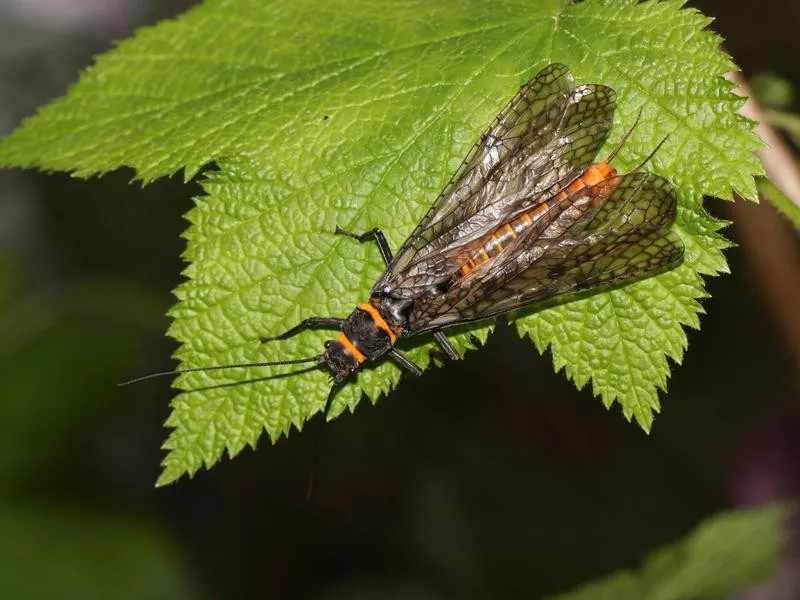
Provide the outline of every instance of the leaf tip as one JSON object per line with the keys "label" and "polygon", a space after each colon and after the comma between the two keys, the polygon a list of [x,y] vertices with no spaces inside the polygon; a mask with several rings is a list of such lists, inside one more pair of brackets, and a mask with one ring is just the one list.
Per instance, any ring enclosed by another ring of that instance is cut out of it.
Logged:
{"label": "leaf tip", "polygon": [[154,487],[157,488],[161,488],[171,484],[178,480],[183,474],[181,470],[174,468],[174,465],[169,464],[166,465],[156,481]]}

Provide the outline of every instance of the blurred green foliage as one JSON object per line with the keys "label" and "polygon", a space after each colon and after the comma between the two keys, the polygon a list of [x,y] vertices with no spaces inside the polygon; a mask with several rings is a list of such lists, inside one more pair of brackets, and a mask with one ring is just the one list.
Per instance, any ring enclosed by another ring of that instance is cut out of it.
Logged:
{"label": "blurred green foliage", "polygon": [[[800,115],[796,114],[793,109],[796,97],[793,86],[788,80],[772,73],[761,73],[753,77],[750,83],[753,94],[756,99],[764,108],[764,115],[767,122],[784,133],[796,148],[800,148]],[[757,178],[757,184],[760,196],[768,201],[777,208],[779,212],[792,222],[796,227],[800,228],[800,208],[773,183],[765,178]]]}
{"label": "blurred green foliage", "polygon": [[165,530],[149,520],[111,514],[84,504],[79,507],[60,506],[41,506],[36,503],[8,501],[0,499],[0,597],[17,600],[38,600],[60,598],[73,600],[201,600],[207,596],[198,589],[189,576],[182,558]]}
{"label": "blurred green foliage", "polygon": [[113,412],[125,395],[115,385],[127,376],[138,355],[137,332],[133,325],[137,316],[154,304],[152,298],[139,286],[121,281],[92,279],[79,281],[44,292],[25,293],[23,283],[12,268],[0,274],[0,285],[8,292],[0,302],[0,327],[4,333],[0,345],[0,419],[5,425],[5,433],[0,439],[0,481],[34,480],[55,464],[68,471],[75,462],[68,450],[82,444],[86,429],[103,417]]}
{"label": "blurred green foliage", "polygon": [[800,228],[800,208],[775,185],[769,180],[765,178],[760,178],[757,183],[760,195],[767,200],[778,209],[779,213],[783,215],[795,225],[795,227]]}
{"label": "blurred green foliage", "polygon": [[81,472],[96,470],[98,465],[84,462],[87,446],[98,441],[87,436],[109,416],[118,412],[126,394],[116,386],[137,362],[139,338],[137,326],[154,321],[152,309],[159,304],[142,286],[119,279],[86,279],[34,293],[11,257],[0,259],[0,414],[0,533],[0,599],[39,600],[46,598],[160,600],[203,599],[168,533],[150,519],[127,517],[127,511],[112,512],[106,507],[96,509],[87,501],[74,502],[66,492],[41,498],[36,491],[61,486],[70,489]]}
{"label": "blurred green foliage", "polygon": [[752,77],[749,83],[752,91],[759,103],[766,108],[783,109],[791,108],[795,100],[795,96],[793,88],[790,82],[784,78],[774,73],[762,72]]}
{"label": "blurred green foliage", "polygon": [[682,540],[650,553],[638,571],[623,571],[602,580],[585,584],[576,590],[552,598],[551,600],[721,600],[765,580],[773,573],[786,540],[785,525],[790,513],[786,508],[774,506],[719,514],[702,523]]}

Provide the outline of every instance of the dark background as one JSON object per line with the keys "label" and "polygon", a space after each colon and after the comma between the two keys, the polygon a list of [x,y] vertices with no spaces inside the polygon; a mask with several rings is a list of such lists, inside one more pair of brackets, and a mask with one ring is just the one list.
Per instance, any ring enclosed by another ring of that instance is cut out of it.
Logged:
{"label": "dark background", "polygon": [[[0,171],[0,598],[435,598],[542,597],[620,568],[635,567],[649,550],[678,538],[719,510],[796,496],[800,482],[800,430],[797,327],[777,313],[767,289],[790,290],[792,281],[764,283],[771,276],[749,241],[727,253],[733,275],[709,281],[701,332],[691,331],[683,366],[676,367],[651,436],[624,420],[617,406],[608,412],[589,390],[578,391],[531,346],[502,325],[483,350],[417,379],[407,379],[388,398],[329,424],[313,503],[303,502],[313,442],[309,432],[250,451],[164,489],[155,489],[171,391],[166,380],[120,389],[114,384],[142,371],[171,368],[167,312],[181,269],[182,233],[196,186],[163,179],[144,189],[128,185],[130,171],[82,182],[62,175]],[[125,2],[113,0],[0,0],[0,133],[7,133],[38,105],[63,93],[82,67],[136,27],[176,14],[192,3],[187,0]],[[689,3],[717,19],[713,26],[747,76],[769,70],[800,84],[800,2],[703,0]],[[769,206],[732,208],[713,199],[708,206],[715,215],[737,220],[727,235],[746,242],[752,222],[764,224],[757,245],[788,239],[777,260],[798,261],[797,235]]]}

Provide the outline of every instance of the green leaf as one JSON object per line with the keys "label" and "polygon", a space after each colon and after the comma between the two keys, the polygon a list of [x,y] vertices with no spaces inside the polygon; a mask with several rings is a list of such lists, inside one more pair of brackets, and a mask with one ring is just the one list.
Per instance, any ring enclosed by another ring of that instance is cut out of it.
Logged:
{"label": "green leaf", "polygon": [[775,570],[780,552],[786,541],[785,524],[789,511],[784,507],[771,506],[752,510],[733,511],[715,516],[703,522],[683,539],[649,554],[639,571],[621,571],[600,580],[584,584],[578,588],[550,600],[711,600],[722,599],[764,580]]}
{"label": "green leaf", "polygon": [[[205,192],[188,216],[185,282],[178,288],[171,333],[182,345],[176,356],[184,367],[301,357],[319,353],[325,334],[310,332],[290,341],[261,346],[257,339],[283,331],[309,315],[344,316],[365,299],[383,269],[376,247],[333,235],[335,224],[359,232],[380,225],[396,249],[428,208],[478,135],[521,84],[548,63],[559,61],[571,67],[578,81],[610,84],[620,97],[609,149],[643,107],[642,122],[614,164],[624,170],[632,167],[669,133],[670,139],[647,168],[671,178],[679,190],[680,207],[676,228],[688,247],[684,265],[659,277],[526,316],[516,322],[520,332],[531,337],[580,388],[589,381],[607,405],[618,400],[626,416],[649,428],[668,374],[667,356],[679,362],[687,345],[682,325],[697,327],[704,289],[700,275],[726,271],[721,226],[702,210],[702,195],[756,197],[753,174],[762,170],[752,151],[760,145],[749,122],[734,113],[742,102],[721,75],[735,67],[717,48],[721,39],[704,29],[710,20],[678,1],[590,0],[576,5],[561,0],[392,2],[289,0],[210,0],[179,18],[142,31],[97,60],[65,97],[46,107],[0,144],[1,164],[67,170],[83,177],[130,165],[144,182],[184,168],[187,179],[213,161],[218,167],[201,181]],[[322,409],[330,382],[320,370],[267,381],[266,376],[292,370],[285,367],[186,375],[175,382],[185,392],[174,399],[162,484],[255,444],[264,429],[274,441]],[[400,370],[387,362],[365,370],[338,394],[331,417],[355,406],[364,392],[373,402],[399,382]],[[485,339],[491,326],[483,324],[455,335],[455,346],[462,351]],[[401,345],[422,366],[429,364],[427,338]]]}

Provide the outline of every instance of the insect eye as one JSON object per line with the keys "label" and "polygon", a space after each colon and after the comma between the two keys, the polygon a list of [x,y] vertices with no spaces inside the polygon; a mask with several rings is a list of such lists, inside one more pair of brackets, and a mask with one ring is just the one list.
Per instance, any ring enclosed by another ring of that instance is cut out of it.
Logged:
{"label": "insect eye", "polygon": [[329,349],[331,345],[331,340],[327,340],[326,342],[325,340],[324,347],[327,349]]}

